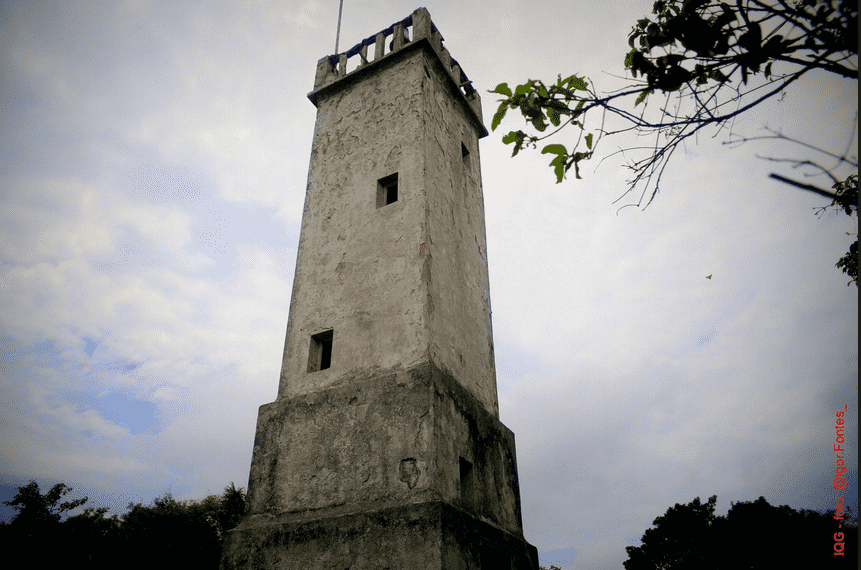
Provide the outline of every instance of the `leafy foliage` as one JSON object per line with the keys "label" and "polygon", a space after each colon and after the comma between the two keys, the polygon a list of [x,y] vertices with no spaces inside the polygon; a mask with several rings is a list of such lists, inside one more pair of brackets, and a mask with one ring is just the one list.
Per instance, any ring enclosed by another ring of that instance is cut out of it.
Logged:
{"label": "leafy foliage", "polygon": [[[795,510],[787,506],[773,507],[762,497],[754,501],[734,503],[725,517],[715,516],[716,495],[703,504],[698,497],[688,504],[677,504],[655,519],[652,527],[646,530],[641,540],[641,546],[627,546],[628,559],[624,563],[625,570],[721,569],[742,567],[756,569],[786,568],[851,567],[857,562],[858,542],[857,522],[850,514],[841,520],[836,519],[833,512],[823,513],[807,510]],[[840,557],[832,556],[835,532],[844,532],[845,554]]]}
{"label": "leafy foliage", "polygon": [[64,552],[64,563],[71,567],[82,568],[108,569],[116,566],[116,561],[123,553],[121,538],[121,519],[117,515],[107,516],[107,508],[86,508],[81,514],[70,517],[62,523],[58,542],[65,546],[58,551]]}
{"label": "leafy foliage", "polygon": [[26,487],[19,487],[18,493],[12,501],[4,501],[5,505],[13,507],[18,513],[13,520],[14,525],[23,525],[42,526],[60,523],[61,514],[74,509],[88,501],[86,497],[81,499],[60,503],[61,498],[73,489],[62,483],[58,483],[42,496],[38,484],[32,480]]}
{"label": "leafy foliage", "polygon": [[[833,187],[836,195],[831,206],[840,208],[849,216],[857,215],[858,203],[858,176],[855,174],[848,177],[845,181],[834,183]],[[852,279],[847,283],[850,285],[854,282],[858,287],[858,240],[856,234],[856,239],[854,243],[850,245],[849,250],[836,264],[836,267],[841,269]]]}
{"label": "leafy foliage", "polygon": [[[84,505],[88,498],[61,503],[59,499],[71,489],[61,482],[42,496],[37,483],[31,481],[26,487],[20,487],[15,499],[4,504],[15,507],[18,513],[10,523],[0,525],[0,536],[6,544],[16,544],[35,556],[29,563],[34,567],[114,568],[120,558],[124,567],[137,568],[218,568],[224,534],[239,523],[245,508],[245,494],[232,483],[225,488],[222,495],[211,495],[200,501],[176,501],[169,492],[153,500],[150,505],[130,504],[128,512],[122,516],[107,516],[107,508],[87,508],[61,522],[59,515]],[[43,548],[48,543],[52,548]]]}
{"label": "leafy foliage", "polygon": [[232,529],[238,525],[245,511],[246,499],[245,493],[243,488],[237,489],[232,481],[230,485],[225,487],[221,498],[220,523],[222,528],[226,530]]}
{"label": "leafy foliage", "polygon": [[786,62],[803,67],[817,67],[843,76],[857,79],[857,69],[846,65],[846,54],[857,53],[857,2],[806,0],[791,5],[783,1],[776,4],[759,1],[737,2],[732,7],[729,3],[706,0],[658,0],[653,7],[654,21],[648,18],[639,20],[629,36],[630,51],[625,63],[635,78],[639,74],[645,76],[649,91],[673,92],[693,83],[697,86],[726,83],[738,70],[745,85],[750,75],[763,72],[766,77],[770,77],[774,62]]}
{"label": "leafy foliage", "polygon": [[85,504],[87,497],[71,501],[60,502],[63,496],[73,490],[64,483],[58,483],[43,495],[34,480],[26,485],[18,488],[18,494],[10,501],[4,501],[5,505],[13,507],[18,512],[11,522],[0,527],[0,534],[5,544],[15,544],[18,549],[32,554],[32,560],[27,562],[33,567],[42,568],[71,565],[75,567],[88,565],[100,567],[93,559],[103,557],[106,544],[101,540],[107,532],[112,540],[116,538],[115,529],[116,518],[104,520],[107,509],[87,510],[61,523],[61,516]]}
{"label": "leafy foliage", "polygon": [[[154,500],[151,505],[134,504],[123,518],[122,529],[122,542],[129,550],[140,553],[131,563],[132,568],[150,568],[166,559],[176,562],[176,567],[193,567],[196,560],[201,567],[217,567],[219,554],[219,530],[213,520],[217,504],[209,496],[200,503],[189,501],[177,502],[169,492]],[[150,545],[159,545],[158,549],[152,549]]]}
{"label": "leafy foliage", "polygon": [[[634,173],[628,191],[642,183],[648,189],[651,183],[650,201],[657,191],[663,169],[678,144],[709,126],[720,127],[738,115],[777,95],[814,68],[857,80],[857,1],[817,0],[770,3],[757,0],[739,0],[733,5],[713,0],[656,0],[652,18],[639,19],[629,35],[629,51],[623,60],[633,79],[628,88],[600,97],[585,78],[575,74],[549,85],[533,79],[512,89],[504,82],[490,92],[503,95],[491,126],[494,131],[510,109],[518,109],[526,121],[537,133],[511,131],[502,137],[505,144],[514,144],[513,156],[526,146],[537,148],[537,144],[570,125],[578,130],[573,145],[548,145],[541,152],[556,155],[551,163],[559,183],[572,166],[579,178],[579,163],[592,157],[601,136],[634,129],[641,135],[656,135],[656,144],[648,147],[650,155],[629,165]],[[634,97],[635,108],[657,92],[678,95],[673,101],[667,96],[655,120],[617,105],[624,99]],[[621,118],[630,125],[620,131],[604,132],[602,128],[606,112]],[[601,123],[589,138],[585,136],[585,116],[591,110],[601,111]],[[762,75],[761,84],[745,89],[750,77]],[[786,73],[775,73],[775,63],[785,66]]]}
{"label": "leafy foliage", "polygon": [[[665,514],[656,518],[653,522],[654,527],[646,530],[641,540],[643,546],[626,548],[630,559],[625,562],[625,569],[630,570],[658,567],[673,568],[701,568],[706,569],[712,567],[715,554],[711,544],[703,542],[698,548],[693,548],[716,522],[714,512],[717,496],[711,496],[704,505],[697,496],[691,503],[684,505],[677,504],[667,510]],[[660,566],[651,565],[660,560]]]}
{"label": "leafy foliage", "polygon": [[[505,82],[499,85],[492,92],[505,95],[492,121],[492,131],[497,128],[509,109],[518,109],[531,125],[539,132],[545,132],[549,124],[556,128],[554,133],[571,124],[580,129],[581,139],[576,140],[575,149],[583,141],[587,150],[579,152],[570,152],[563,144],[550,144],[543,147],[542,154],[555,154],[550,164],[557,176],[557,182],[561,182],[565,174],[573,165],[576,177],[580,179],[579,170],[579,163],[592,157],[594,133],[583,133],[584,125],[580,119],[584,111],[584,105],[591,93],[588,82],[584,78],[574,75],[564,79],[560,75],[556,83],[547,86],[541,81],[533,80],[516,87],[513,94]],[[516,156],[525,144],[536,148],[536,143],[546,137],[530,135],[521,130],[508,132],[502,139],[505,144],[515,143],[512,156]],[[582,91],[585,95],[579,95],[577,91]]]}
{"label": "leafy foliage", "polygon": [[[776,99],[804,75],[816,70],[857,81],[858,21],[858,0],[740,0],[730,3],[714,0],[656,0],[650,17],[639,19],[630,31],[624,65],[630,73],[628,86],[609,94],[599,94],[584,77],[574,74],[550,84],[532,79],[512,89],[503,82],[491,92],[502,96],[491,126],[495,131],[510,108],[518,110],[526,122],[526,128],[507,132],[501,141],[514,145],[512,157],[525,148],[537,149],[541,143],[541,153],[552,155],[550,165],[559,184],[572,168],[579,180],[582,162],[593,158],[602,138],[630,131],[653,142],[621,151],[629,157],[627,166],[633,174],[622,197],[639,187],[640,195],[632,205],[649,205],[659,191],[662,174],[679,145],[709,128],[716,131],[729,127],[734,118],[767,101]],[[831,192],[774,175],[784,182],[833,197]],[[575,134],[566,141],[543,144],[550,138],[564,130]],[[857,159],[850,159],[847,150],[837,163],[857,170]],[[833,178],[831,171],[809,161],[794,161],[801,165],[817,167]],[[658,109],[648,109],[649,100],[661,94]],[[607,123],[623,125],[615,130],[604,130]],[[851,267],[851,262],[842,260],[841,268]]]}

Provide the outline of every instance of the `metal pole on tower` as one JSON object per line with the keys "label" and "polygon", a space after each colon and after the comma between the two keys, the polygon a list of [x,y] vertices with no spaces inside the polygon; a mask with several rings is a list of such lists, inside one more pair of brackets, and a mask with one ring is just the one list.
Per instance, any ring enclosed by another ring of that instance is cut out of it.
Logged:
{"label": "metal pole on tower", "polygon": [[340,34],[341,20],[343,4],[343,0],[340,0],[339,13],[337,29],[336,35],[335,52],[336,56],[338,54],[339,36]]}

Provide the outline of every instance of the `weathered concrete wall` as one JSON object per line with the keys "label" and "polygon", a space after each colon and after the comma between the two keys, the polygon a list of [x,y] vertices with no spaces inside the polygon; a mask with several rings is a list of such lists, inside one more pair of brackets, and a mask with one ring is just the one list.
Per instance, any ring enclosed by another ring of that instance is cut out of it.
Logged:
{"label": "weathered concrete wall", "polygon": [[331,518],[305,521],[242,526],[227,533],[220,570],[259,569],[297,570],[309,568],[325,570],[463,570],[534,569],[538,567],[537,550],[519,537],[493,527],[450,505],[438,502],[383,509]]}
{"label": "weathered concrete wall", "polygon": [[[317,122],[283,363],[279,397],[308,393],[382,371],[404,369],[428,360],[449,371],[493,413],[498,415],[482,195],[479,170],[478,123],[432,50],[417,45],[389,57],[359,80],[319,95]],[[334,330],[331,368],[308,373],[310,336],[326,329]],[[382,208],[377,205],[377,180],[398,173],[398,201]]]}
{"label": "weathered concrete wall", "polygon": [[[426,296],[420,283],[425,254],[421,245],[423,212],[422,185],[424,162],[421,141],[421,78],[414,62],[402,61],[343,90],[328,93],[318,100],[318,113],[279,391],[279,397],[312,393],[322,388],[388,370],[402,368],[427,360]],[[326,328],[334,331],[331,368],[311,373],[307,372],[310,336]],[[398,202],[377,209],[377,180],[398,172]]]}
{"label": "weathered concrete wall", "polygon": [[475,118],[433,52],[424,51],[422,64],[425,77],[422,87],[425,168],[427,269],[426,283],[433,308],[429,313],[428,323],[431,360],[456,378],[497,417],[498,405],[492,332],[484,209],[479,164],[478,130]]}
{"label": "weathered concrete wall", "polygon": [[[339,54],[337,70],[326,57],[319,62],[312,100],[318,108],[298,256],[277,401],[260,407],[250,476],[246,517],[225,541],[222,568],[310,568],[475,570],[493,568],[536,569],[538,553],[524,541],[513,433],[499,422],[478,141],[487,132],[481,123],[479,98],[441,43],[441,37],[423,8],[374,39],[378,48],[393,34],[395,50],[346,74],[346,54]],[[397,200],[387,205],[380,201],[379,181],[397,172]],[[404,45],[403,28],[412,22],[414,39]]]}
{"label": "weathered concrete wall", "polygon": [[[249,482],[248,513],[252,519],[288,516],[294,518],[316,517],[324,509],[329,517],[389,505],[444,501],[458,506],[484,521],[512,533],[522,536],[522,522],[513,434],[449,374],[428,363],[412,370],[359,380],[302,396],[283,398],[260,408]],[[461,476],[461,458],[473,466],[468,497]]]}
{"label": "weathered concrete wall", "polygon": [[324,570],[406,569],[425,570],[439,570],[452,567],[441,565],[441,537],[438,518],[433,516],[433,509],[411,506],[305,521],[263,523],[256,525],[243,525],[226,535],[220,570],[246,570],[253,569],[282,570],[319,569]]}
{"label": "weathered concrete wall", "polygon": [[309,395],[281,399],[261,407],[250,476],[248,501],[250,514],[278,514],[328,508],[354,509],[381,502],[407,503],[440,499],[432,485],[433,429],[433,401],[430,392],[414,382],[406,372],[353,382]]}

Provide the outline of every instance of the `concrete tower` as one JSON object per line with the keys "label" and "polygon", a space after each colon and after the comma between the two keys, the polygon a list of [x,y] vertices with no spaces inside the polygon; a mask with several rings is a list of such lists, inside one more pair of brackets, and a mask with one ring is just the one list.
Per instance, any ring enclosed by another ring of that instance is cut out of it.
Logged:
{"label": "concrete tower", "polygon": [[226,537],[221,568],[296,569],[487,570],[537,568],[537,550],[524,540],[513,433],[499,422],[478,140],[488,133],[482,123],[480,97],[445,47],[426,9],[420,10],[344,53],[319,60],[311,101],[318,107],[300,241],[277,400],[260,407],[248,489],[248,509],[242,523]]}

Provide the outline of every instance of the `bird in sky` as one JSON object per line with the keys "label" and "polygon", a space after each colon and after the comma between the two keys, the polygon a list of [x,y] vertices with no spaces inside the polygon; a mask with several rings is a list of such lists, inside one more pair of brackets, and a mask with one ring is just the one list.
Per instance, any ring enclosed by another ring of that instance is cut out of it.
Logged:
{"label": "bird in sky", "polygon": [[706,280],[707,279],[711,280],[712,279],[712,275],[714,274],[709,274],[711,275],[706,276]]}

